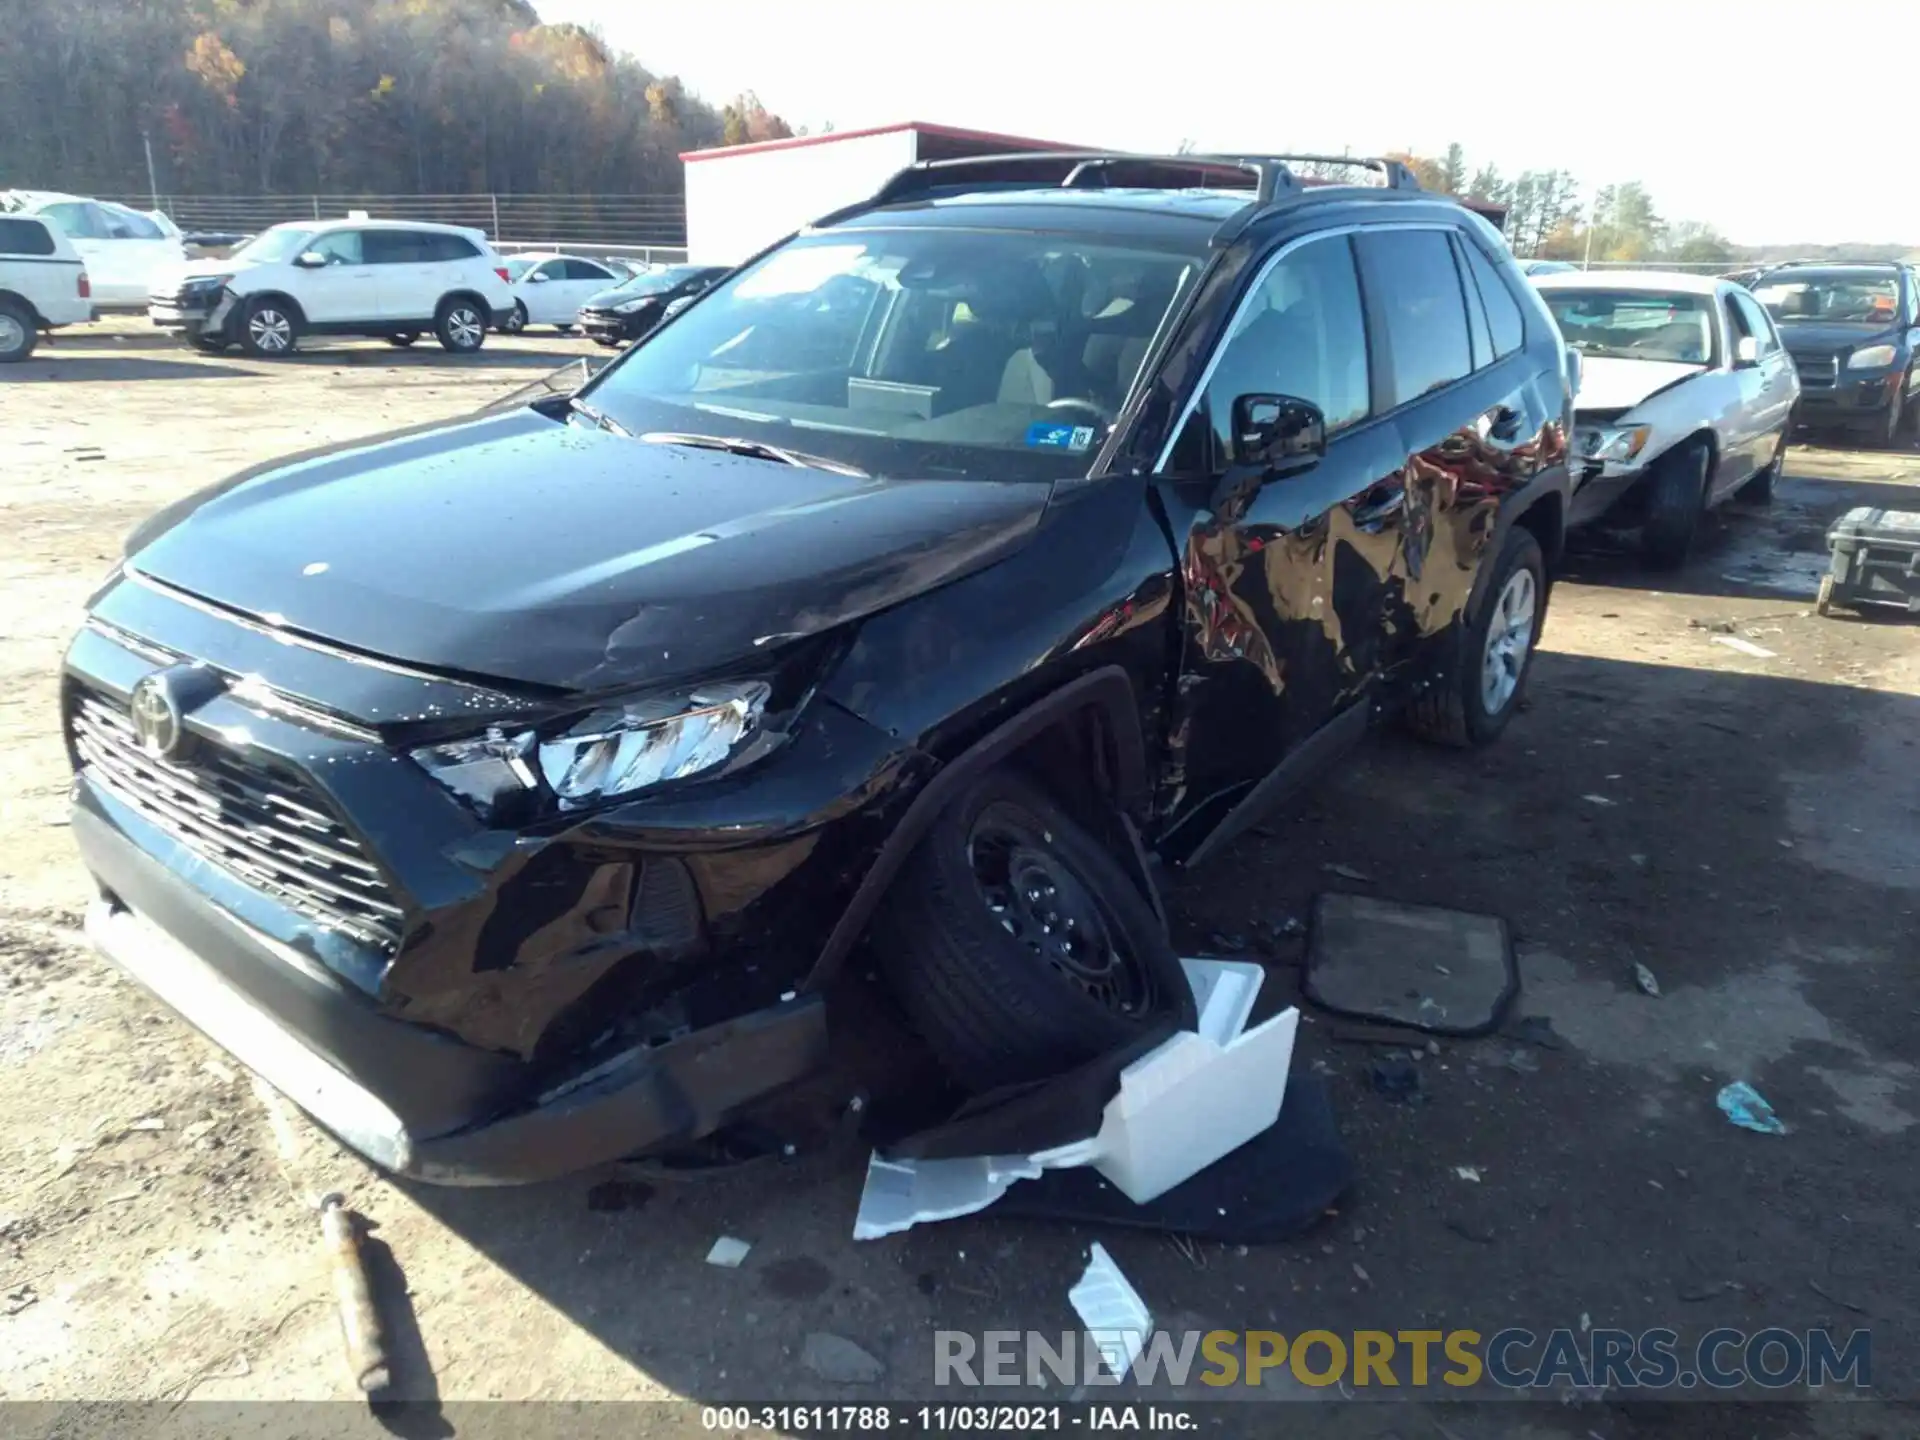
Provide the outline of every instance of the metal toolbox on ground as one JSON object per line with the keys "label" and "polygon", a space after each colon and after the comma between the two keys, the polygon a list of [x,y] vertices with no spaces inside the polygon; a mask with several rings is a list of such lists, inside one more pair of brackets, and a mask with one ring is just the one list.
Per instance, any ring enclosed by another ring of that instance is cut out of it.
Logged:
{"label": "metal toolbox on ground", "polygon": [[1895,605],[1920,614],[1920,512],[1863,507],[1848,511],[1834,522],[1826,535],[1830,554],[1829,573],[1821,579],[1816,608],[1821,615],[1828,614],[1833,606]]}

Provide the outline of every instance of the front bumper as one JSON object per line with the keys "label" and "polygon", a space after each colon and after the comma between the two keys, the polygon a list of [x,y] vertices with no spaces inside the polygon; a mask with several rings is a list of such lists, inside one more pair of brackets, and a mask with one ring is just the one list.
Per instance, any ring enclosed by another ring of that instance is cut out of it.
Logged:
{"label": "front bumper", "polygon": [[576,320],[581,331],[590,338],[603,343],[624,343],[634,337],[634,329],[627,317],[612,312],[582,310]]}
{"label": "front bumper", "polygon": [[[69,652],[62,700],[77,761],[73,833],[104,900],[89,925],[102,951],[371,1160],[399,1172],[449,1184],[535,1180],[700,1136],[818,1066],[825,1055],[824,1015],[802,983],[888,826],[868,797],[899,753],[898,741],[823,701],[788,746],[742,778],[535,833],[489,830],[410,761],[370,736],[327,731],[317,707],[344,718],[498,711],[510,697],[358,663],[341,654],[292,646],[129,580],[108,588]],[[140,678],[188,654],[227,677],[258,677],[277,698],[265,708],[235,683],[190,707],[184,722],[196,748],[163,765],[112,747],[95,715],[124,703]],[[367,890],[368,861],[385,879]]]}
{"label": "front bumper", "polygon": [[1900,372],[1853,376],[1842,369],[1830,385],[1822,386],[1804,383],[1793,413],[1793,425],[1811,427],[1855,426],[1869,428],[1883,422],[1903,377]]}
{"label": "front bumper", "polygon": [[225,289],[210,294],[198,293],[192,295],[154,296],[148,301],[147,312],[150,322],[159,328],[179,331],[189,336],[217,333],[223,330],[235,307],[235,298]]}

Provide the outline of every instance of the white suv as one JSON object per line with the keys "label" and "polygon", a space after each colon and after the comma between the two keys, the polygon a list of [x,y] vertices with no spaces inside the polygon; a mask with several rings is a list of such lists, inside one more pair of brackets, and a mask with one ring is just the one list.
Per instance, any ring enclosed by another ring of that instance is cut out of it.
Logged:
{"label": "white suv", "polygon": [[71,241],[57,226],[38,216],[0,214],[0,364],[24,360],[33,353],[39,332],[59,326],[87,322],[94,318],[89,276]]}
{"label": "white suv", "polygon": [[180,331],[195,345],[215,352],[235,343],[254,355],[272,357],[291,352],[303,336],[338,335],[378,336],[405,347],[430,330],[448,351],[467,354],[481,348],[488,328],[497,328],[514,310],[505,264],[478,230],[419,222],[350,219],[317,223],[297,222],[273,226],[225,259],[192,263],[155,289],[148,312],[155,325]]}

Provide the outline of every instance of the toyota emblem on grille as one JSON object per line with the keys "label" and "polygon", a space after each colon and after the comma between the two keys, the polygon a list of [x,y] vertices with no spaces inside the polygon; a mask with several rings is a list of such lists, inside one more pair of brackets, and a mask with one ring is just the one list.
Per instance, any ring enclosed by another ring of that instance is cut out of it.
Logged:
{"label": "toyota emblem on grille", "polygon": [[184,733],[180,703],[176,693],[177,681],[173,671],[159,671],[146,676],[133,687],[130,703],[130,716],[135,736],[142,750],[156,758],[170,758],[178,752]]}

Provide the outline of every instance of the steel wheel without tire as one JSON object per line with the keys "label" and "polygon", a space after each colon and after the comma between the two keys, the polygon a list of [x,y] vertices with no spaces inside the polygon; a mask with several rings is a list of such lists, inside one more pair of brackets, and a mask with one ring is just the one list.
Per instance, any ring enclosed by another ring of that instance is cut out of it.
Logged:
{"label": "steel wheel without tire", "polygon": [[0,363],[13,363],[25,360],[33,353],[37,343],[37,330],[32,317],[20,306],[11,300],[0,300]]}
{"label": "steel wheel without tire", "polygon": [[955,1080],[974,1093],[1055,1076],[1172,1023],[1193,1024],[1193,998],[1181,966],[1147,897],[1111,853],[1039,788],[1011,770],[995,770],[975,778],[935,821],[892,884],[875,917],[872,938],[883,973],[918,1031]]}
{"label": "steel wheel without tire", "polygon": [[247,352],[258,357],[271,358],[287,355],[294,350],[297,339],[297,328],[291,312],[278,301],[254,301],[247,310],[242,329],[242,345]]}
{"label": "steel wheel without tire", "polygon": [[1461,747],[1485,745],[1498,737],[1520,707],[1543,623],[1550,589],[1539,543],[1531,532],[1517,525],[1509,530],[1498,553],[1483,563],[1493,565],[1482,605],[1460,635],[1455,663],[1432,679],[1409,706],[1405,718],[1409,728],[1426,739]]}
{"label": "steel wheel without tire", "polygon": [[466,299],[444,302],[436,319],[436,335],[443,348],[453,353],[469,353],[479,350],[484,342],[487,321],[476,305]]}
{"label": "steel wheel without tire", "polygon": [[518,334],[524,331],[529,321],[528,313],[523,303],[516,301],[512,311],[502,323],[500,328],[505,334]]}

